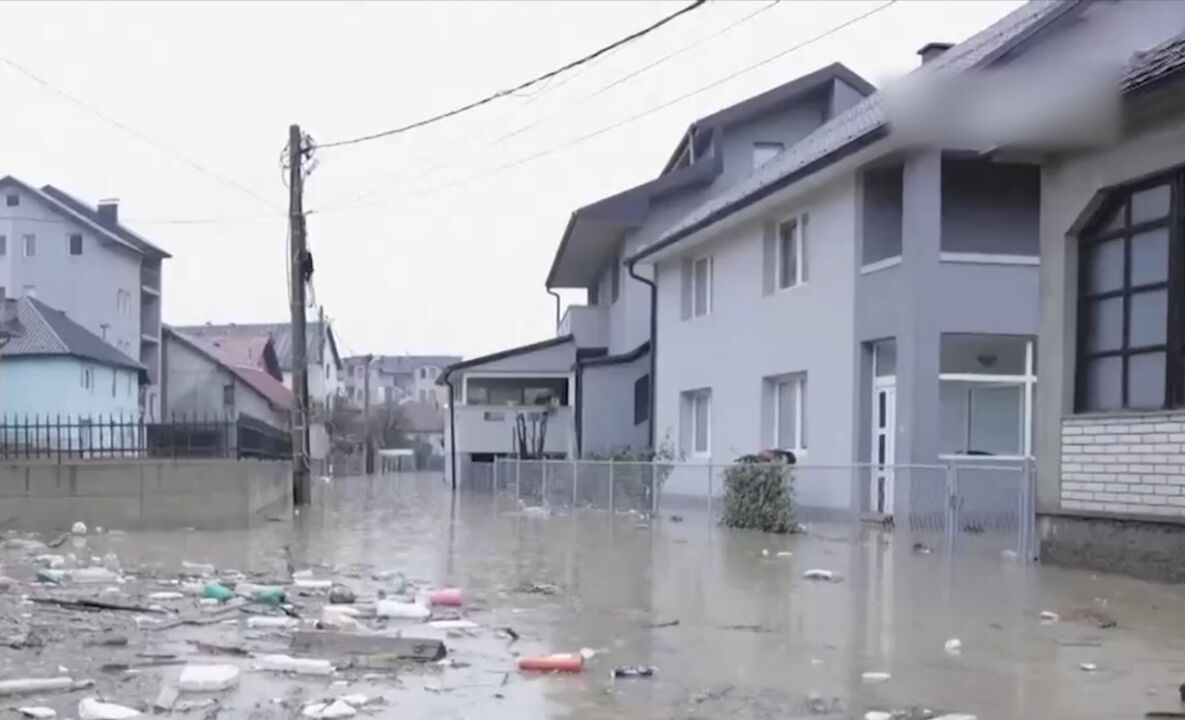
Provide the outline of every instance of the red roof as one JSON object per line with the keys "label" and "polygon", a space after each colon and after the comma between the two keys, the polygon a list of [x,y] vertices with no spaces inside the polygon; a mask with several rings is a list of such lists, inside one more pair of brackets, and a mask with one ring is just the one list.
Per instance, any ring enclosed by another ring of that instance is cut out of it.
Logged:
{"label": "red roof", "polygon": [[287,410],[292,407],[293,395],[288,388],[261,368],[244,364],[245,359],[232,356],[219,347],[197,338],[185,334],[167,326],[166,330],[195,351],[204,355],[213,362],[231,372],[242,382],[265,398],[277,410]]}

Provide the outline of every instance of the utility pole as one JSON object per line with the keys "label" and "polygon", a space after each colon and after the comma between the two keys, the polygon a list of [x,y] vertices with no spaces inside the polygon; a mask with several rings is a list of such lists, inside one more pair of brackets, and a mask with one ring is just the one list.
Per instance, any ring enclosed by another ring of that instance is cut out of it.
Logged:
{"label": "utility pole", "polygon": [[364,435],[365,439],[364,460],[364,474],[369,475],[374,474],[374,460],[373,443],[371,427],[371,368],[373,360],[373,355],[369,354],[365,356],[364,377]]}
{"label": "utility pole", "polygon": [[294,124],[289,127],[288,151],[290,204],[289,209],[290,259],[290,307],[292,330],[293,386],[294,401],[292,434],[293,466],[293,501],[297,506],[310,504],[310,469],[308,444],[310,419],[309,412],[306,319],[305,312],[305,301],[307,253],[303,207],[303,163],[304,157],[303,136],[299,126]]}

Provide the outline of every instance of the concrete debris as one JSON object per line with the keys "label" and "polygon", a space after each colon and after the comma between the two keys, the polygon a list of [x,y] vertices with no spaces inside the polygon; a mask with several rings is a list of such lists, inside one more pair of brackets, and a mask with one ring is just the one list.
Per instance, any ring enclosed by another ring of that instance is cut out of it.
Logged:
{"label": "concrete debris", "polygon": [[112,703],[103,702],[95,698],[87,698],[80,701],[78,705],[78,715],[80,720],[127,720],[141,716],[141,712],[128,707]]}
{"label": "concrete debris", "polygon": [[74,522],[71,528],[71,532],[75,535],[86,535],[88,530],[87,525],[80,521]]}
{"label": "concrete debris", "polygon": [[191,665],[184,666],[178,680],[178,688],[184,691],[195,692],[217,692],[226,690],[237,685],[239,681],[240,671],[238,667],[231,665]]}
{"label": "concrete debris", "polygon": [[172,710],[179,698],[179,690],[173,685],[166,684],[162,686],[152,706],[155,711],[166,713]]}
{"label": "concrete debris", "polygon": [[16,695],[43,692],[67,690],[74,688],[74,681],[69,677],[58,677],[54,678],[23,678],[0,681],[0,696]]}
{"label": "concrete debris", "polygon": [[25,717],[32,718],[35,720],[50,720],[56,717],[57,713],[51,708],[40,706],[27,706],[17,708],[19,713]]}

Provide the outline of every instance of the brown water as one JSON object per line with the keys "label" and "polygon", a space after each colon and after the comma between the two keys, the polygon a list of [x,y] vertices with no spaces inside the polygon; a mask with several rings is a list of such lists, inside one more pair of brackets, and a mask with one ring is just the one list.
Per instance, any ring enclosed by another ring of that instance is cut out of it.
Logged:
{"label": "brown water", "polygon": [[[222,717],[291,717],[297,711],[270,701],[285,696],[291,701],[356,692],[383,696],[387,704],[372,711],[389,718],[814,718],[806,700],[812,693],[837,710],[830,716],[860,718],[869,709],[925,708],[994,718],[1137,718],[1149,710],[1180,709],[1176,688],[1185,678],[1185,601],[1178,587],[1017,563],[985,545],[965,547],[957,556],[914,553],[914,538],[861,528],[815,527],[806,535],[783,537],[723,530],[690,515],[682,522],[592,511],[537,517],[522,513],[512,500],[480,495],[450,496],[440,476],[404,475],[375,478],[341,478],[318,487],[317,504],[293,520],[243,532],[136,533],[88,539],[90,553],[116,552],[126,566],[156,566],[163,575],[177,570],[182,559],[249,571],[284,572],[283,547],[288,545],[297,567],[312,566],[370,595],[381,583],[369,579],[373,571],[401,570],[411,577],[464,589],[470,604],[469,617],[485,627],[473,637],[449,638],[450,654],[468,668],[422,668],[393,679],[360,681],[352,675],[348,686],[246,671],[240,690],[225,695]],[[62,663],[78,677],[93,669],[97,653],[49,648],[34,656],[30,650],[0,651],[2,677],[36,674]],[[525,676],[514,670],[515,654],[575,652],[584,647],[599,651],[579,676]],[[283,652],[287,642],[230,625],[171,631],[132,641],[148,647],[193,637],[229,642],[253,636],[256,646]],[[98,691],[126,704],[149,699],[176,668],[163,668],[126,678],[99,677]],[[657,666],[653,679],[612,681],[608,671],[618,664]],[[78,693],[44,698],[63,716],[73,716]],[[829,584],[801,579],[811,567],[831,570],[843,579]],[[519,591],[532,582],[555,583],[562,591],[552,597]],[[489,629],[507,625],[523,637],[513,645]],[[875,685],[861,681],[863,672],[890,672],[891,678]],[[1047,626],[1038,619],[1042,609],[1059,612],[1063,620]],[[1089,619],[1101,612],[1118,624],[1105,630]],[[943,651],[949,638],[962,640],[960,656]]]}

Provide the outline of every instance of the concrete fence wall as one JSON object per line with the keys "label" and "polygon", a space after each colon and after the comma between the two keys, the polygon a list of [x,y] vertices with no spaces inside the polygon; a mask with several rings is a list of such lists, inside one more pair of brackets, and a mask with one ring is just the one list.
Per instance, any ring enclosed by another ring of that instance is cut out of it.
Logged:
{"label": "concrete fence wall", "polygon": [[291,468],[287,461],[257,460],[92,460],[62,463],[30,462],[0,464],[0,527],[43,530],[66,529],[75,521],[116,529],[163,529],[193,527],[199,529],[243,528],[265,521],[269,517],[288,517],[291,507]]}

